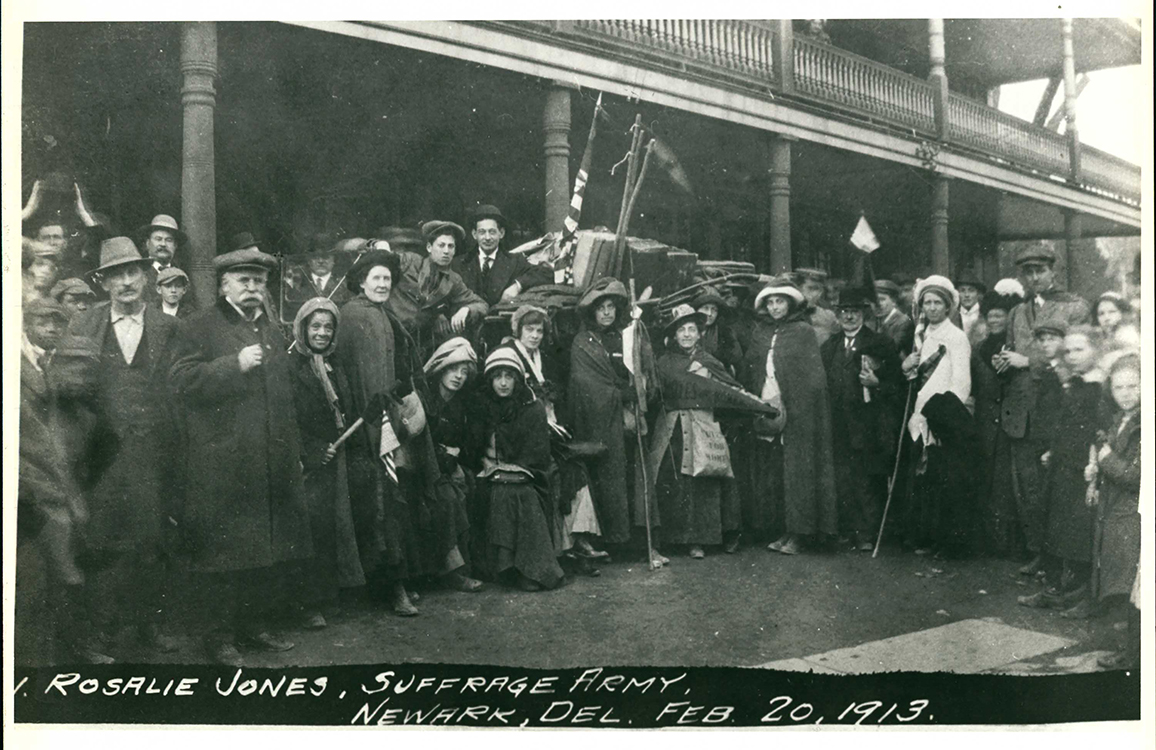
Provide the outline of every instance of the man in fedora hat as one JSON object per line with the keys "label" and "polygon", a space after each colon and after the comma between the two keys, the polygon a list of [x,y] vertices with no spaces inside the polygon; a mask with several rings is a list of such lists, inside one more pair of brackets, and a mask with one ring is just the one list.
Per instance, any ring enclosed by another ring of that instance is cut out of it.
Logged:
{"label": "man in fedora hat", "polygon": [[508,222],[499,209],[492,205],[480,205],[471,215],[471,234],[477,246],[477,253],[467,253],[455,258],[452,266],[469,288],[480,296],[491,306],[510,301],[522,292],[535,286],[553,283],[553,274],[548,268],[531,265],[524,255],[511,255],[501,246],[507,231]]}
{"label": "man in fedora hat", "polygon": [[461,335],[471,323],[480,323],[490,308],[486,301],[467,286],[460,276],[451,266],[457,249],[465,238],[464,229],[458,224],[442,220],[424,222],[421,229],[426,242],[427,255],[423,257],[408,253],[398,253],[401,274],[387,303],[418,343],[423,360],[428,357],[436,346],[454,335]]}
{"label": "man in fedora hat", "polygon": [[819,348],[827,376],[827,392],[830,405],[836,489],[839,500],[839,529],[859,551],[870,551],[877,531],[901,417],[904,383],[896,348],[886,333],[876,332],[864,324],[873,307],[871,297],[862,288],[845,288],[840,291],[836,306],[842,334],[828,338]]}
{"label": "man in fedora hat", "polygon": [[1037,325],[1049,321],[1061,321],[1069,328],[1088,323],[1091,309],[1084,299],[1073,293],[1056,289],[1054,267],[1056,256],[1049,243],[1035,242],[1020,246],[1015,258],[1026,293],[1025,300],[1013,308],[1009,319],[1005,351],[992,355],[992,367],[1005,378],[1000,425],[1008,440],[1011,455],[1012,481],[1020,527],[1032,558],[1020,571],[1026,575],[1034,574],[1040,567],[1044,528],[1044,480],[1034,443],[1040,436],[1033,435],[1033,414],[1040,382],[1047,370],[1048,358],[1034,335]]}
{"label": "man in fedora hat", "polygon": [[175,650],[177,644],[163,633],[165,539],[175,490],[168,467],[178,447],[168,387],[168,374],[177,326],[175,319],[146,304],[145,295],[150,261],[141,255],[132,239],[117,236],[102,243],[100,265],[92,274],[110,298],[71,318],[69,335],[88,340],[99,355],[87,404],[102,430],[114,435],[119,450],[87,494],[89,517],[86,533],[87,550],[105,563],[89,579],[90,613],[94,627],[104,634],[114,633],[119,625],[133,624],[144,644],[163,653]]}
{"label": "man in fedora hat", "polygon": [[287,651],[293,644],[268,632],[262,616],[278,603],[276,594],[291,562],[312,556],[308,511],[303,492],[299,442],[293,396],[293,370],[288,365],[288,341],[266,311],[265,297],[268,275],[276,265],[275,258],[253,247],[224,252],[213,260],[220,291],[216,303],[187,319],[181,328],[170,374],[172,386],[184,409],[187,438],[187,475],[198,479],[188,487],[180,524],[193,571],[203,574],[215,625],[206,642],[207,655],[217,663],[240,666],[242,660],[234,642],[267,651]]}
{"label": "man in fedora hat", "polygon": [[353,296],[346,285],[342,283],[344,277],[334,273],[337,255],[340,243],[330,234],[323,233],[315,235],[311,240],[307,257],[304,263],[292,266],[286,270],[284,278],[286,301],[299,305],[310,298],[319,297],[328,298],[340,307]]}
{"label": "man in fedora hat", "polygon": [[[187,264],[186,254],[188,246],[188,236],[181,230],[177,222],[172,216],[161,214],[153,217],[150,223],[138,228],[135,236],[146,257],[151,261],[148,267],[149,278],[146,288],[147,302],[156,307],[160,307],[161,299],[156,290],[157,277],[161,270],[171,267],[184,268]],[[189,294],[191,306],[193,296]]]}

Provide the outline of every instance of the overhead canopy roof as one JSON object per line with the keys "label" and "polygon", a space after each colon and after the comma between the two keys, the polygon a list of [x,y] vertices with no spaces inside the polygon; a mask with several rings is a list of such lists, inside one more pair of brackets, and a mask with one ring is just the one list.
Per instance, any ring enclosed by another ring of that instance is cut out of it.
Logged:
{"label": "overhead canopy roof", "polygon": [[[1041,19],[947,19],[945,25],[946,70],[953,88],[980,90],[1004,84],[1062,75],[1061,19],[1056,18]],[[827,28],[834,45],[924,78],[928,72],[927,19],[830,19]],[[1081,72],[1139,64],[1141,60],[1141,29],[1138,21],[1119,19],[1081,19],[1074,19],[1073,33],[1076,71]]]}

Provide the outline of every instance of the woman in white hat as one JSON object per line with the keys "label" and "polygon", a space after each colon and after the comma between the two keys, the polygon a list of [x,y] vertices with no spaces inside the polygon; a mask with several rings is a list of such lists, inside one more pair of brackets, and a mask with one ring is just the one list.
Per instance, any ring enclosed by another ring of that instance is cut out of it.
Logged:
{"label": "woman in white hat", "polygon": [[779,424],[756,421],[756,433],[749,447],[750,488],[744,500],[743,527],[776,539],[767,548],[788,555],[801,553],[807,541],[819,535],[835,535],[838,529],[829,408],[825,375],[816,332],[807,319],[808,309],[802,292],[788,277],[778,277],[756,295],[755,308],[758,319],[743,361],[741,381],[747,389],[781,411]]}
{"label": "woman in white hat", "polygon": [[526,386],[524,369],[516,353],[508,347],[499,347],[487,357],[479,409],[479,451],[483,458],[478,491],[479,506],[485,514],[487,566],[493,574],[526,591],[534,591],[555,588],[565,575],[557,562],[557,552],[552,533],[554,508],[549,498],[547,476],[550,466],[550,431],[544,406]]}
{"label": "woman in white hat", "polygon": [[[917,282],[914,293],[918,317],[913,351],[903,363],[903,370],[918,390],[906,428],[912,442],[911,467],[926,466],[913,481],[907,541],[915,544],[917,553],[927,554],[944,545],[960,546],[947,535],[955,537],[963,531],[949,529],[940,510],[953,510],[939,490],[946,489],[960,497],[960,502],[970,502],[970,498],[964,496],[969,488],[958,486],[947,487],[945,482],[955,456],[944,454],[938,449],[928,453],[932,446],[940,445],[924,412],[925,406],[937,395],[950,396],[961,405],[967,405],[971,397],[971,347],[967,335],[950,320],[959,303],[959,296],[951,281],[943,276],[933,275]],[[932,466],[932,457],[943,459]]]}

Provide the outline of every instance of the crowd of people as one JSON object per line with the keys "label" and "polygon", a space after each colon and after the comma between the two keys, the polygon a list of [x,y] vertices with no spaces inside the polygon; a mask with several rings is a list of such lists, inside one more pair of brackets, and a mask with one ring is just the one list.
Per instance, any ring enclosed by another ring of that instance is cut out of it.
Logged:
{"label": "crowd of people", "polygon": [[[502,247],[508,223],[496,206],[481,206],[465,227],[451,221],[426,221],[416,248],[382,239],[319,243],[305,266],[281,277],[300,296],[291,326],[284,326],[268,278],[282,270],[251,233],[240,233],[215,259],[216,303],[196,310],[185,269],[189,241],[172,217],[160,214],[133,236],[108,236],[75,189],[76,235],[58,220],[35,222],[37,186],[25,216],[16,656],[34,661],[34,634],[47,641],[48,659],[113,663],[115,632],[132,625],[144,646],[164,654],[182,647],[172,632],[173,569],[195,575],[212,623],[203,636],[206,660],[242,665],[241,648],[277,651],[292,649],[287,630],[324,628],[346,590],[363,590],[394,616],[418,616],[421,592],[434,585],[468,594],[495,585],[540,592],[639,554],[654,567],[756,544],[782,555],[874,550],[883,523],[889,542],[922,555],[1015,557],[1040,588],[1018,602],[1075,617],[1097,616],[1121,597],[1137,600],[1139,545],[1139,340],[1131,303],[1109,292],[1093,305],[1055,286],[1054,257],[1046,243],[1022,248],[1016,259],[1020,280],[1003,279],[990,290],[975,277],[880,280],[870,289],[835,283],[818,269],[801,269],[760,282],[701,284],[695,298],[639,325],[640,312],[621,280],[604,277],[583,292],[573,313],[519,300],[554,277]],[[347,246],[357,254],[343,277],[335,278],[333,255]],[[1132,606],[1131,640],[1138,644],[1138,610]],[[1132,641],[1120,659],[1138,659]]]}

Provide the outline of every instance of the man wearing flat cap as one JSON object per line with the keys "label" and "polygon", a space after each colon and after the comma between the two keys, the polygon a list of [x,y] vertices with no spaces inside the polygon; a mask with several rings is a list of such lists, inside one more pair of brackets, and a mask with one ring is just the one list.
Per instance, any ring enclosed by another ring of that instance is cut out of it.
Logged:
{"label": "man wearing flat cap", "polygon": [[185,410],[188,440],[187,474],[198,479],[189,485],[180,524],[193,569],[204,575],[203,583],[213,594],[205,599],[213,605],[215,626],[206,643],[207,655],[217,663],[238,665],[242,662],[236,644],[268,651],[284,651],[294,645],[269,632],[261,616],[278,603],[275,593],[289,566],[284,564],[312,556],[308,511],[303,492],[299,442],[293,396],[293,375],[288,360],[288,341],[266,311],[265,298],[268,275],[277,263],[273,257],[253,247],[224,253],[213,259],[220,293],[215,304],[183,322],[171,371],[172,388]]}
{"label": "man wearing flat cap", "polygon": [[502,245],[506,233],[508,222],[497,207],[492,205],[481,205],[474,210],[470,219],[472,227],[471,234],[477,246],[476,252],[465,253],[455,258],[451,267],[458,273],[469,288],[481,297],[491,306],[512,300],[522,292],[535,286],[553,283],[553,275],[550,269],[530,264],[524,255],[510,255]]}
{"label": "man wearing flat cap", "polygon": [[838,516],[841,535],[849,538],[853,547],[861,551],[871,551],[886,494],[887,479],[894,457],[894,437],[898,432],[901,417],[904,380],[894,344],[887,335],[870,329],[865,323],[873,308],[871,296],[861,288],[845,288],[840,291],[836,306],[842,333],[827,339],[819,348],[827,376],[827,391],[830,407],[836,488],[839,501]]}
{"label": "man wearing flat cap", "polygon": [[1033,574],[1039,568],[1044,519],[1043,477],[1034,447],[1033,413],[1040,382],[1047,370],[1047,358],[1033,333],[1038,324],[1050,321],[1061,321],[1069,328],[1089,322],[1090,310],[1087,302],[1073,293],[1055,289],[1055,255],[1050,245],[1042,241],[1021,246],[1016,255],[1016,263],[1026,291],[1025,300],[1012,309],[1008,326],[1006,350],[993,356],[992,367],[1005,378],[1000,426],[1009,439],[1012,458],[1013,481],[1020,524],[1032,560],[1020,570],[1026,575]]}
{"label": "man wearing flat cap", "polygon": [[427,255],[423,257],[410,253],[399,253],[400,275],[389,298],[388,305],[417,342],[423,359],[429,356],[437,345],[455,335],[461,335],[484,318],[490,307],[485,300],[467,286],[460,275],[451,267],[457,249],[464,241],[465,233],[461,226],[449,221],[436,220],[424,223],[421,229],[426,242]]}
{"label": "man wearing flat cap", "polygon": [[86,536],[86,547],[105,562],[89,579],[92,624],[104,635],[113,635],[121,625],[134,625],[143,644],[161,653],[174,650],[177,644],[164,633],[166,535],[174,492],[169,464],[178,448],[168,386],[168,373],[173,357],[177,321],[145,302],[149,264],[129,237],[114,237],[101,244],[100,264],[92,274],[110,298],[71,318],[68,334],[89,341],[100,357],[93,371],[90,398],[86,401],[102,431],[113,434],[119,450],[87,494],[89,513]]}
{"label": "man wearing flat cap", "polygon": [[56,282],[51,291],[51,297],[61,304],[70,319],[76,314],[87,311],[96,301],[96,295],[92,288],[81,278],[73,277]]}

